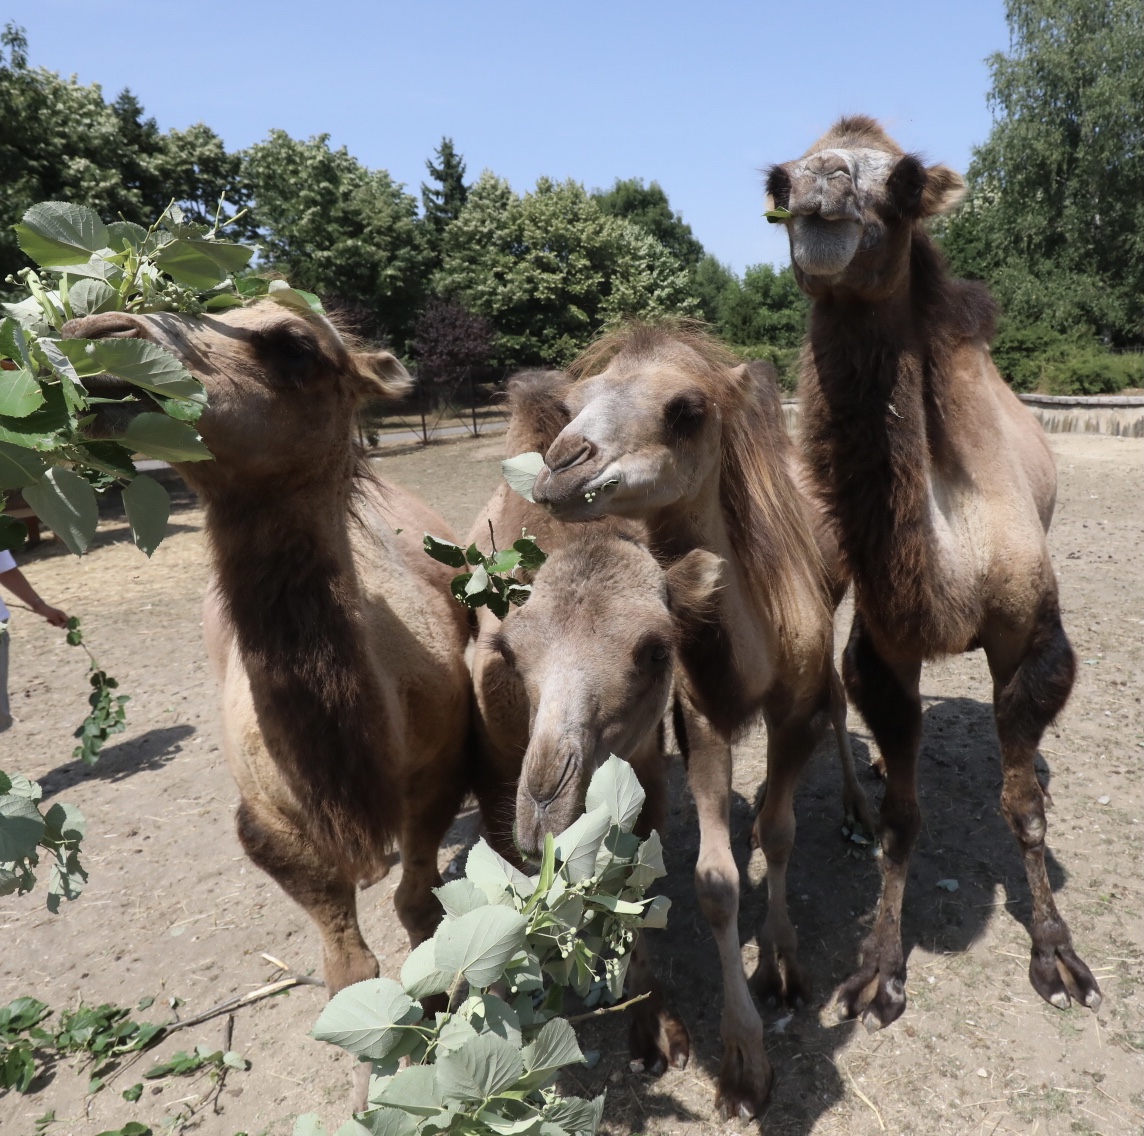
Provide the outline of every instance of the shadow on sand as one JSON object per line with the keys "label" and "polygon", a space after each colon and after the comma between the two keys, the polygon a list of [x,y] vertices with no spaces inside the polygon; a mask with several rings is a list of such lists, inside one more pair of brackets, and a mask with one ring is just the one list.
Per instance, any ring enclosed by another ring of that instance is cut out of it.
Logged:
{"label": "shadow on sand", "polygon": [[[833,743],[822,746],[805,774],[796,802],[799,831],[788,875],[789,910],[799,932],[801,960],[814,980],[814,1001],[788,1019],[788,1009],[762,1006],[768,1054],[776,1072],[774,1090],[762,1120],[769,1136],[804,1136],[849,1089],[836,1057],[859,1023],[821,1024],[832,1019],[834,990],[856,968],[861,943],[876,911],[880,884],[878,862],[846,842],[841,833],[840,777]],[[1000,811],[1000,761],[991,704],[964,698],[926,699],[919,794],[925,823],[913,855],[903,915],[903,944],[907,958],[917,945],[939,954],[963,952],[983,934],[999,905],[1028,927],[1030,899],[1016,843]],[[692,1055],[688,1069],[656,1080],[629,1072],[626,1029],[607,1019],[585,1026],[582,1046],[601,1050],[601,1061],[594,1071],[577,1074],[578,1089],[592,1095],[608,1090],[608,1116],[617,1130],[641,1131],[683,1120],[709,1121],[720,1057],[719,1016],[722,1003],[720,970],[712,936],[696,900],[691,878],[699,845],[695,813],[679,762],[673,768],[665,891],[673,902],[668,928],[655,945],[660,970],[692,1035]],[[731,827],[741,876],[740,936],[751,942],[766,913],[766,889],[747,883],[748,840],[753,817],[751,801],[735,794]],[[1065,883],[1066,874],[1050,854],[1046,859],[1054,891]],[[870,752],[859,736],[852,739],[859,768],[869,765]],[[865,783],[874,808],[880,803],[881,788],[875,779]],[[956,892],[936,888],[937,880],[957,879]],[[908,1010],[892,1030],[909,1026]],[[691,1082],[684,1094],[677,1091],[681,1078]]]}
{"label": "shadow on sand", "polygon": [[189,723],[151,729],[134,738],[105,746],[95,766],[87,766],[76,760],[56,767],[40,779],[44,800],[79,783],[90,780],[121,781],[138,773],[161,769],[183,751],[182,744],[197,731]]}

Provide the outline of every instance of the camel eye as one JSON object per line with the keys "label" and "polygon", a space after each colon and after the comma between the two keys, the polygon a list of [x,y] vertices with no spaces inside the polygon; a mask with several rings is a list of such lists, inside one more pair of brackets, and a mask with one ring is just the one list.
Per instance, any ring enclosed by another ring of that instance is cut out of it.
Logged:
{"label": "camel eye", "polygon": [[512,669],[516,669],[516,656],[502,635],[497,634],[493,637],[490,643],[490,648],[497,654],[498,654],[505,664]]}
{"label": "camel eye", "polygon": [[654,673],[662,672],[666,668],[671,656],[670,645],[657,635],[649,635],[640,642],[634,653],[634,659],[637,667],[640,671]]}
{"label": "camel eye", "polygon": [[669,400],[664,409],[664,423],[669,433],[677,437],[687,437],[698,431],[702,424],[706,413],[706,398],[700,390],[682,392]]}
{"label": "camel eye", "polygon": [[654,662],[665,662],[668,656],[668,651],[666,647],[662,645],[658,645],[651,650],[650,657]]}

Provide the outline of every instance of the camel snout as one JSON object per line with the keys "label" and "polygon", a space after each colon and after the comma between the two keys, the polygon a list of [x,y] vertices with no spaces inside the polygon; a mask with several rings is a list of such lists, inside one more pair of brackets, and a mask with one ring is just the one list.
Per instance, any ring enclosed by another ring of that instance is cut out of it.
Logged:
{"label": "camel snout", "polygon": [[72,339],[139,338],[145,338],[141,323],[138,319],[125,313],[111,312],[68,320],[62,327],[63,338]]}
{"label": "camel snout", "polygon": [[591,459],[597,452],[596,445],[581,435],[566,436],[562,433],[552,444],[545,455],[545,466],[552,473],[562,473]]}

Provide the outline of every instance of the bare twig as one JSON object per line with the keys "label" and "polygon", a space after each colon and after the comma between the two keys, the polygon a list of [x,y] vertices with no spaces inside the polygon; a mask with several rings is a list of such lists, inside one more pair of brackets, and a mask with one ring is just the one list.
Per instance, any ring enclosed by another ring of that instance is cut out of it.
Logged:
{"label": "bare twig", "polygon": [[566,1018],[570,1025],[604,1015],[621,1011],[647,999],[652,995],[650,991],[631,998],[623,1002],[608,1006],[598,1008],[586,1013]]}
{"label": "bare twig", "polygon": [[229,1013],[258,1001],[299,985],[311,985],[324,986],[322,980],[295,974],[265,985],[244,995],[232,997],[201,1013],[190,1018],[171,1023],[165,1027],[164,1034],[169,1034],[190,1026],[196,1025],[225,1013]]}
{"label": "bare twig", "polygon": [[867,1096],[861,1091],[852,1075],[847,1067],[839,1062],[839,1066],[846,1075],[858,1097],[873,1111],[878,1121],[881,1131],[886,1132],[886,1127],[883,1118],[879,1110]]}

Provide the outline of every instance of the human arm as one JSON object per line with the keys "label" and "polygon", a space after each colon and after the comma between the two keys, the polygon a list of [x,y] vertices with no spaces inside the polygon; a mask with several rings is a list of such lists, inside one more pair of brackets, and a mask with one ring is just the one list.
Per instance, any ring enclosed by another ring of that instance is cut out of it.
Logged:
{"label": "human arm", "polygon": [[32,611],[46,619],[52,626],[65,627],[68,618],[65,612],[46,603],[38,594],[20,570],[14,567],[0,573],[0,584],[28,606]]}

